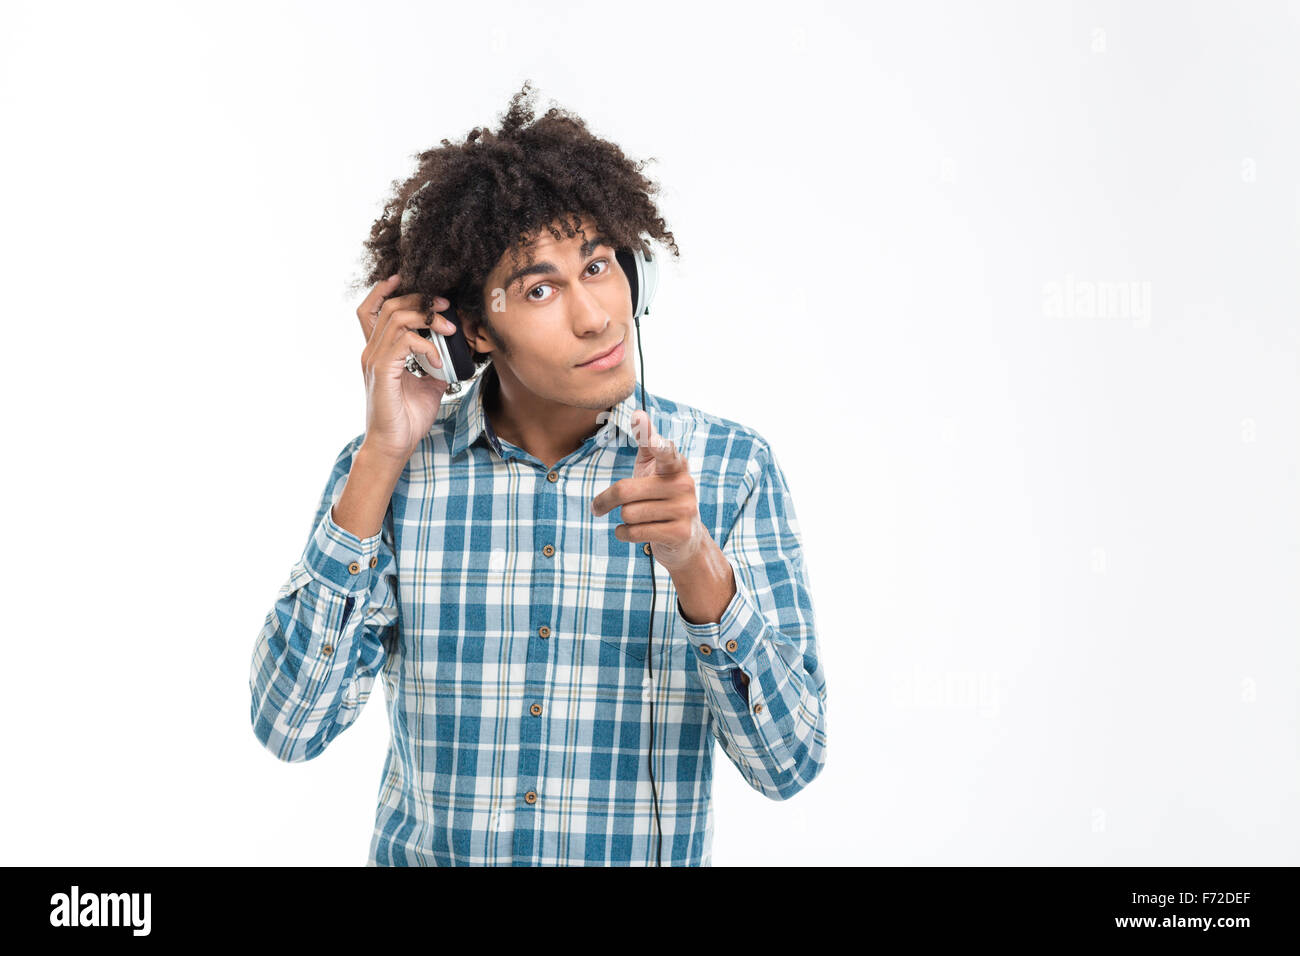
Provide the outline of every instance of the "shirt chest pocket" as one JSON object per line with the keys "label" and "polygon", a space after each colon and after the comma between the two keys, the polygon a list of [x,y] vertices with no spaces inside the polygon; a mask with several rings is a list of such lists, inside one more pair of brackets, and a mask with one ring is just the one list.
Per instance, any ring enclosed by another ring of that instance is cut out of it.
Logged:
{"label": "shirt chest pocket", "polygon": [[466,554],[462,574],[462,582],[466,590],[466,600],[494,605],[509,603],[514,589],[521,580],[527,585],[529,569],[521,566],[520,560],[509,561],[506,550],[500,548],[470,551]]}
{"label": "shirt chest pocket", "polygon": [[[426,626],[444,640],[455,638],[463,645],[479,648],[476,652],[486,658],[498,652],[501,644],[512,632],[529,626],[528,594],[530,569],[517,556],[511,561],[504,549],[468,549],[451,561],[444,556],[432,560],[426,572],[415,576],[417,583],[422,580],[428,583],[422,588]],[[445,656],[447,647],[440,645],[439,656]]]}
{"label": "shirt chest pocket", "polygon": [[[660,663],[673,648],[676,593],[669,574],[662,566],[656,566],[652,584],[649,557],[640,553],[639,549],[623,554],[586,556],[580,561],[570,563],[561,576],[560,587],[566,612],[572,614],[576,626],[586,639],[595,641],[633,661],[643,663],[653,645],[652,665]],[[652,600],[653,604],[653,635],[650,634]]]}

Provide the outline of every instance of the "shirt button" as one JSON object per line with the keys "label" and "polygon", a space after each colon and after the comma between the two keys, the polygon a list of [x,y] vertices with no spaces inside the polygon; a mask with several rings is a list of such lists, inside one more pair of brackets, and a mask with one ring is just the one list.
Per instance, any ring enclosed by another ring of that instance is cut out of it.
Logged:
{"label": "shirt button", "polygon": [[727,642],[725,646],[728,651],[733,652],[737,650],[738,645],[736,641],[733,639]]}
{"label": "shirt button", "polygon": [[542,712],[542,708],[540,704],[534,703],[530,708],[530,713],[534,716],[539,716]]}
{"label": "shirt button", "polygon": [[643,545],[643,552],[648,555],[652,554],[651,553],[651,546],[649,542],[645,542]]}
{"label": "shirt button", "polygon": [[321,649],[321,654],[324,656],[330,656],[333,650],[332,645],[328,644],[324,644]]}
{"label": "shirt button", "polygon": [[548,557],[552,557],[555,552],[555,548],[549,544],[543,547],[543,554]]}
{"label": "shirt button", "polygon": [[538,797],[535,791],[531,790],[525,794],[525,801],[530,804],[537,802]]}
{"label": "shirt button", "polygon": [[711,646],[707,645],[702,645],[700,648],[700,652],[706,656],[711,654],[712,650]]}
{"label": "shirt button", "polygon": [[763,705],[760,703],[755,704],[753,709],[755,714],[761,713],[763,709]]}
{"label": "shirt button", "polygon": [[551,632],[548,626],[544,625],[538,628],[538,633],[540,637],[544,638],[548,638]]}
{"label": "shirt button", "polygon": [[552,483],[555,483],[558,479],[558,473],[554,471],[550,471],[547,476],[547,480]]}
{"label": "shirt button", "polygon": [[359,563],[354,561],[355,562],[350,563],[348,567],[349,572],[354,575],[360,572],[361,569]]}
{"label": "shirt button", "polygon": [[372,568],[376,567],[378,562],[377,560],[377,556],[373,556],[370,560],[370,567]]}

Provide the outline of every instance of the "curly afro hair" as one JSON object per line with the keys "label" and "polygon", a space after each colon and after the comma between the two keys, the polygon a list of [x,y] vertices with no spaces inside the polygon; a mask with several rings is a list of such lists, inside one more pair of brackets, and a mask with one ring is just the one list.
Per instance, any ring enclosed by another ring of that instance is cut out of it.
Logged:
{"label": "curly afro hair", "polygon": [[[554,106],[535,121],[531,102],[534,91],[528,80],[513,97],[497,132],[476,126],[459,144],[442,138],[440,147],[418,153],[418,171],[405,181],[393,181],[395,191],[364,244],[366,277],[353,288],[369,287],[396,273],[402,276],[393,296],[420,292],[420,311],[432,311],[434,297],[440,294],[453,301],[460,316],[492,330],[486,315],[485,280],[508,250],[515,269],[522,261],[523,246],[546,228],[557,241],[562,237],[553,224],[560,221],[567,239],[583,231],[570,217],[580,218],[582,227],[595,223],[619,247],[649,250],[641,237],[646,233],[679,256],[677,246],[652,200],[660,188],[640,172],[649,160],[634,163],[617,145],[592,135],[582,119]],[[489,359],[487,353],[472,352],[478,366]],[[401,216],[409,208],[408,225],[403,229]]]}

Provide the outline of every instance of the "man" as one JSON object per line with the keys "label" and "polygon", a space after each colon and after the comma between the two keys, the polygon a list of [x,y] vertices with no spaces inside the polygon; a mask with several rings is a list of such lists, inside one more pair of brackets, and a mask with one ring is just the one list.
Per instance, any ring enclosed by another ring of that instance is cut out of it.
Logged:
{"label": "man", "polygon": [[[826,763],[826,694],[796,516],[786,479],[768,443],[752,429],[640,389],[632,359],[636,338],[629,281],[614,255],[647,233],[677,248],[647,196],[654,189],[620,150],[556,109],[537,121],[522,101],[524,85],[496,134],[475,129],[463,144],[430,151],[371,233],[372,290],[360,307],[368,427],[338,454],[315,516],[310,539],[258,635],[250,677],[252,725],[260,742],[284,761],[311,760],[355,720],[381,676],[392,728],[367,865],[711,865],[713,741],[755,790],[780,801],[806,787]],[[443,401],[447,383],[406,370],[410,353],[439,354],[416,328],[454,335],[444,295],[395,294],[403,274],[423,289],[452,290],[466,341],[484,365],[458,400]],[[398,208],[420,208],[407,230],[392,225]]]}

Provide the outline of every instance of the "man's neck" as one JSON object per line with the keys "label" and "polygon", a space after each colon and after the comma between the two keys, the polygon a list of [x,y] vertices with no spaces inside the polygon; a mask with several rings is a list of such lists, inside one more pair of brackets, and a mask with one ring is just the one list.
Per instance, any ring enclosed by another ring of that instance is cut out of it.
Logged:
{"label": "man's neck", "polygon": [[501,380],[495,369],[489,369],[490,377],[484,382],[483,409],[495,434],[541,461],[548,468],[575,450],[599,428],[599,411],[542,401],[516,385],[513,390],[523,394],[516,395]]}

